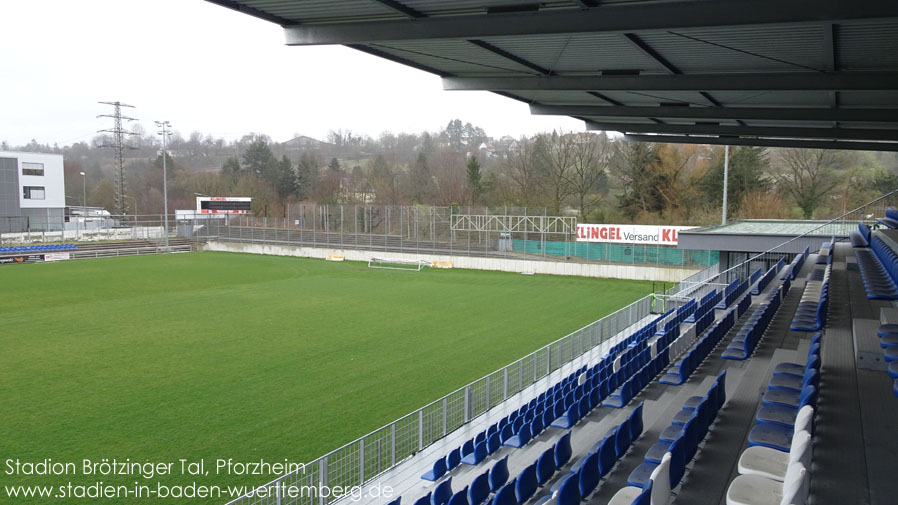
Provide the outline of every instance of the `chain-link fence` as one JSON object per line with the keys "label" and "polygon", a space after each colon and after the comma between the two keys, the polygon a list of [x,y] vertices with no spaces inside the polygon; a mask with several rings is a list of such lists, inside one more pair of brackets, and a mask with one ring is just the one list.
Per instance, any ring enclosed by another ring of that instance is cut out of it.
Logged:
{"label": "chain-link fence", "polygon": [[298,470],[259,487],[263,492],[252,493],[232,501],[227,505],[324,505],[333,501],[332,497],[319,496],[312,493],[296,493],[303,496],[286,496],[283,490],[320,489],[360,486],[393,467],[570,362],[580,357],[651,314],[651,297],[647,296],[552,343],[397,420],[315,460]]}
{"label": "chain-link fence", "polygon": [[492,257],[511,259],[539,259],[557,261],[611,263],[698,268],[704,268],[718,262],[718,251],[684,251],[674,247],[576,242],[576,218],[547,216],[544,209],[535,210],[519,207],[457,207],[409,206],[330,205],[295,204],[288,207],[283,218],[261,218],[250,216],[209,217],[201,215],[182,226],[192,227],[196,238],[340,249],[360,249],[403,253]]}

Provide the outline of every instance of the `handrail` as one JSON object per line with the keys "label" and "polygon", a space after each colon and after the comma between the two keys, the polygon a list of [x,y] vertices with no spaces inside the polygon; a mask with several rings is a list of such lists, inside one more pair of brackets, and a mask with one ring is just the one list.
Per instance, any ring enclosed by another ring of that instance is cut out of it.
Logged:
{"label": "handrail", "polygon": [[[837,217],[825,222],[814,228],[787,240],[763,252],[757,254],[736,265],[718,273],[717,277],[721,276],[737,269],[741,269],[745,265],[765,255],[777,252],[777,250],[797,240],[808,236],[826,226],[828,226],[838,221],[842,221],[845,217],[860,211],[889,197],[898,194],[898,188]],[[699,288],[708,284],[711,279],[697,283],[674,294],[669,296],[678,296],[687,291],[691,292]]]}

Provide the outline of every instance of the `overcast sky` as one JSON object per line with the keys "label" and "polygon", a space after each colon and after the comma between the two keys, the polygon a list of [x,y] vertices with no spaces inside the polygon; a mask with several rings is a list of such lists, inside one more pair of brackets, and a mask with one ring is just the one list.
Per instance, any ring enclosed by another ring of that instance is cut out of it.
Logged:
{"label": "overcast sky", "polygon": [[120,101],[137,107],[127,112],[151,132],[154,120],[168,120],[185,138],[193,131],[231,139],[250,132],[266,133],[276,141],[285,141],[297,133],[323,139],[329,130],[341,128],[376,137],[381,131],[404,132],[436,131],[455,117],[482,127],[492,136],[528,134],[555,128],[583,130],[582,122],[560,117],[531,117],[525,104],[485,92],[444,92],[438,77],[343,47],[286,47],[281,27],[199,0],[9,0],[3,2],[4,25],[0,35],[0,138],[15,146],[34,140],[62,145],[89,140],[101,129],[111,127],[111,120],[97,119],[98,114],[111,113],[111,107],[99,105],[99,101]]}

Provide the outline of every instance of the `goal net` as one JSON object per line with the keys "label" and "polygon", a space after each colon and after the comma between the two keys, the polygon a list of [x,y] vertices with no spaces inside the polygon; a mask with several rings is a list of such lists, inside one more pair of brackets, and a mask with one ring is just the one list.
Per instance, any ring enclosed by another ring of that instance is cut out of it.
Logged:
{"label": "goal net", "polygon": [[389,259],[381,258],[370,258],[368,264],[368,268],[375,268],[401,270],[420,271],[425,267],[429,267],[431,264],[429,261],[419,260]]}

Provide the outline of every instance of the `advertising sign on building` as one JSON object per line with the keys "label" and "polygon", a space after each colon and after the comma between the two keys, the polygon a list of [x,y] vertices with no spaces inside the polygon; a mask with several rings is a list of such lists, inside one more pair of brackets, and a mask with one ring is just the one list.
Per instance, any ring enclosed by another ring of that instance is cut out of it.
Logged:
{"label": "advertising sign on building", "polygon": [[594,242],[651,245],[677,245],[679,231],[695,228],[687,226],[665,226],[631,225],[583,224],[577,224],[577,242]]}

